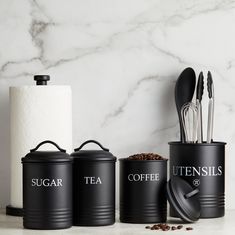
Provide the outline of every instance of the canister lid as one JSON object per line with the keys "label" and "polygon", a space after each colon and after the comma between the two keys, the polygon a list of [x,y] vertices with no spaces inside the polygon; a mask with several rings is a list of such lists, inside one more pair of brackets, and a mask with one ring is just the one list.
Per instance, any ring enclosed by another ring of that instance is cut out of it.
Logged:
{"label": "canister lid", "polygon": [[[94,140],[87,140],[89,141],[85,141],[80,147],[75,149],[73,153],[71,155],[74,159],[75,160],[94,161],[116,161],[116,157],[113,156],[109,151],[110,150],[104,147],[98,142]],[[89,143],[94,143],[98,145],[103,150],[80,150],[87,144]]]}
{"label": "canister lid", "polygon": [[199,197],[198,192],[199,194],[199,190],[198,188],[194,189],[192,187],[188,182],[179,177],[173,177],[168,181],[167,186],[167,194],[168,200],[170,204],[175,210],[178,215],[183,221],[188,222],[194,222],[198,220],[200,216],[200,206]]}
{"label": "canister lid", "polygon": [[[61,148],[55,143],[49,140],[46,140],[37,145],[35,148],[30,150],[30,154],[29,152],[25,157],[21,159],[22,161],[22,163],[27,163],[44,162],[68,162],[72,161],[72,159],[69,154],[66,153],[66,150],[65,150]],[[37,150],[41,145],[45,144],[48,143],[52,144],[57,147],[59,151],[37,151]]]}

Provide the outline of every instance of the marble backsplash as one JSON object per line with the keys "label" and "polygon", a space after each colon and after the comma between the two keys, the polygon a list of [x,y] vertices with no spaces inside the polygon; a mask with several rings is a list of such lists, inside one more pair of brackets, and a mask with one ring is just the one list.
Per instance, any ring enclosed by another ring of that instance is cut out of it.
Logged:
{"label": "marble backsplash", "polygon": [[[9,101],[8,92],[9,86],[15,86],[27,84],[33,84],[33,74],[51,74],[51,84],[66,84],[71,85],[73,92],[73,139],[74,147],[78,146],[87,139],[96,139],[109,148],[116,157],[124,157],[139,152],[156,152],[168,158],[168,141],[179,139],[179,131],[178,120],[174,100],[174,90],[175,82],[179,74],[184,68],[189,66],[193,67],[198,74],[201,70],[206,74],[209,69],[212,73],[215,85],[215,118],[214,139],[228,142],[226,153],[226,207],[235,209],[235,167],[235,148],[233,144],[235,140],[235,87],[235,1],[227,0],[120,0],[67,0],[9,0],[0,0],[0,152],[0,206],[4,207],[9,203],[10,189],[9,128]],[[208,100],[206,94],[202,105],[206,111]]]}

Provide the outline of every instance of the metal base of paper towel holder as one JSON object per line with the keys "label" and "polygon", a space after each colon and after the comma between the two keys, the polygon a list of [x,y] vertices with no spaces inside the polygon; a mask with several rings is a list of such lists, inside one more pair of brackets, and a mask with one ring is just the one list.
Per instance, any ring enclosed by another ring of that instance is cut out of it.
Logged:
{"label": "metal base of paper towel holder", "polygon": [[19,217],[23,216],[23,209],[21,208],[11,207],[13,206],[9,205],[7,206],[6,207],[6,215],[17,216],[21,216]]}

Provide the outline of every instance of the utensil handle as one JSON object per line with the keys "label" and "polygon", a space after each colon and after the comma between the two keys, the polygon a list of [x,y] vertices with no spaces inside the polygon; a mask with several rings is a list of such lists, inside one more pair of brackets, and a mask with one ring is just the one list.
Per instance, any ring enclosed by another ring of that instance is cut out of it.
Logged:
{"label": "utensil handle", "polygon": [[180,128],[180,139],[182,143],[185,143],[186,139],[184,127],[183,122],[181,116],[179,116],[180,120],[179,118],[180,122],[179,120]]}
{"label": "utensil handle", "polygon": [[187,143],[189,141],[188,134],[186,126],[186,123],[184,111],[184,107],[182,107],[181,111],[180,120],[183,122],[179,124],[183,125],[182,126],[181,137],[181,142],[183,143]]}
{"label": "utensil handle", "polygon": [[198,120],[197,135],[198,143],[202,143],[203,141],[203,134],[202,119],[202,108],[201,103],[198,99],[197,101],[198,116]]}
{"label": "utensil handle", "polygon": [[214,113],[213,115],[214,111],[214,104],[212,99],[209,100],[208,109],[208,117],[207,132],[207,143],[211,143],[212,139],[213,129],[213,119]]}

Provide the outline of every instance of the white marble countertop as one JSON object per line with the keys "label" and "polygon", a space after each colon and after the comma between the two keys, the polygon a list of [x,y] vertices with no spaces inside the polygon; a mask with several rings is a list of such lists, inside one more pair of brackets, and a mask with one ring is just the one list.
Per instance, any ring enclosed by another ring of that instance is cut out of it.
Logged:
{"label": "white marble countertop", "polygon": [[[67,234],[71,235],[75,234],[90,235],[121,235],[144,234],[148,235],[155,234],[164,234],[167,232],[157,231],[153,231],[145,229],[146,224],[127,224],[116,222],[113,226],[95,227],[73,227],[69,229],[61,230],[32,230],[24,229],[22,225],[22,218],[18,217],[6,216],[4,210],[0,210],[0,235],[33,235],[42,234],[46,235],[57,234]],[[184,229],[176,231],[168,231],[168,233],[178,233],[176,234],[189,233],[190,235],[199,234],[208,234],[206,235],[214,234],[212,235],[221,234],[225,235],[228,234],[234,234],[235,228],[234,217],[235,219],[235,210],[228,210],[225,217],[216,219],[202,219],[194,224],[188,225],[184,225]],[[185,231],[185,226],[193,227],[193,231]],[[180,222],[169,219],[168,223],[173,222]]]}

